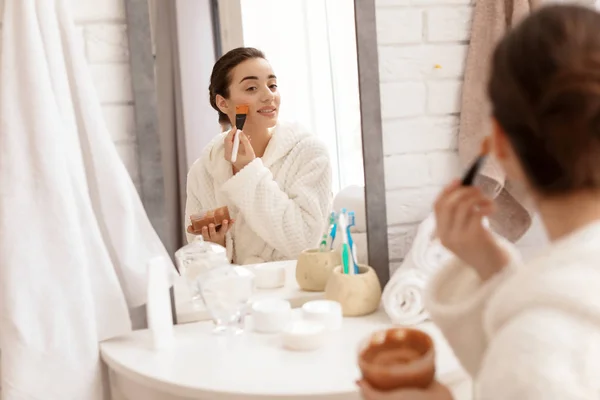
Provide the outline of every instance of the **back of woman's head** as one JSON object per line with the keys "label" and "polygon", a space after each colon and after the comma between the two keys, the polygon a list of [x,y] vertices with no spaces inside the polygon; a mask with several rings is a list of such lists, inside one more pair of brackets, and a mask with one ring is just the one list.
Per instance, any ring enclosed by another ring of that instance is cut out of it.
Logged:
{"label": "back of woman's head", "polygon": [[494,116],[514,149],[533,188],[544,195],[561,194],[583,189],[600,189],[600,14],[586,8],[568,5],[544,7],[527,18],[501,41],[495,51],[488,89]]}
{"label": "back of woman's head", "polygon": [[216,96],[220,95],[225,98],[229,98],[229,87],[231,84],[232,72],[238,65],[247,60],[257,58],[265,58],[265,56],[260,50],[249,47],[239,47],[231,50],[218,59],[213,68],[210,79],[209,90],[209,99],[211,106],[219,113],[219,123],[226,125],[230,123],[229,117],[218,108],[216,101]]}

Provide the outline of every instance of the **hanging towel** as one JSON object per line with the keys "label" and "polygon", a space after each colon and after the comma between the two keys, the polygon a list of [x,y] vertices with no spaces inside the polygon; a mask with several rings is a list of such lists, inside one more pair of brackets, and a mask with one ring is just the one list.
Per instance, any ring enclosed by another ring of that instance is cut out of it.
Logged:
{"label": "hanging towel", "polygon": [[425,321],[428,317],[423,304],[423,292],[430,278],[451,258],[452,254],[437,240],[433,239],[435,228],[435,216],[432,212],[419,226],[416,235],[410,250],[406,256],[403,263],[393,275],[384,289],[382,296],[382,302],[385,310],[393,323],[404,325],[413,325]]}
{"label": "hanging towel", "polygon": [[[462,95],[458,152],[464,167],[472,162],[479,153],[483,137],[491,133],[490,106],[487,98],[486,89],[492,53],[497,42],[505,32],[541,3],[541,0],[478,0],[475,6],[472,22],[471,37],[467,58]],[[532,207],[522,188],[505,179],[505,174],[497,163],[492,159],[488,159],[478,178],[477,182],[487,194],[495,198],[497,212],[489,219],[493,230],[513,242],[517,240],[529,229],[532,219]]]}
{"label": "hanging towel", "polygon": [[99,400],[108,395],[103,388],[98,343],[102,340],[126,333],[132,329],[128,309],[145,304],[147,283],[146,264],[153,257],[162,257],[172,276],[173,267],[167,253],[150,223],[135,189],[111,141],[82,51],[76,40],[75,27],[68,12],[69,0],[5,0],[0,75],[0,345],[2,352],[2,399],[10,400]]}

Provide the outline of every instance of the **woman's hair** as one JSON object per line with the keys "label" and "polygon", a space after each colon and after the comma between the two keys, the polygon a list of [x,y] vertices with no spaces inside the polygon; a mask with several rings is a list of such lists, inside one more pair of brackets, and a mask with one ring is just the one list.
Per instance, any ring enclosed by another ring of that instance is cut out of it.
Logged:
{"label": "woman's hair", "polygon": [[516,153],[532,186],[541,193],[547,195],[560,194],[582,189],[600,189],[600,14],[590,9],[573,5],[545,6],[532,14],[501,40],[494,53],[488,91],[491,100],[493,115],[506,134]]}
{"label": "woman's hair", "polygon": [[241,47],[229,51],[220,58],[215,64],[211,74],[209,88],[209,97],[211,106],[218,112],[219,118],[219,123],[227,125],[230,124],[229,117],[219,109],[216,103],[216,96],[220,95],[225,98],[229,98],[229,87],[231,83],[231,73],[234,68],[246,60],[257,58],[265,58],[264,54],[258,49],[247,47]]}

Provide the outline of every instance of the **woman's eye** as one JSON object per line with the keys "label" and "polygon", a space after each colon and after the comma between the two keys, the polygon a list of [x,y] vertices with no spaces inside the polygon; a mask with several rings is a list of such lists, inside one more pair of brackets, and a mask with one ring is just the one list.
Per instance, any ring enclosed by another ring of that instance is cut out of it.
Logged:
{"label": "woman's eye", "polygon": [[254,91],[258,88],[254,87],[250,87],[246,89],[246,91],[250,92],[253,91]]}
{"label": "woman's eye", "polygon": [[277,84],[273,84],[269,86],[270,88],[274,90],[275,89],[278,87]]}

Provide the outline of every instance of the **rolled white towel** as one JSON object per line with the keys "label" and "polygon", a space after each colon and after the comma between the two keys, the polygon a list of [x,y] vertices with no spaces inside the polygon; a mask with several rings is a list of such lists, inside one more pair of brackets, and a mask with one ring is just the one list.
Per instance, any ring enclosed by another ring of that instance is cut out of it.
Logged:
{"label": "rolled white towel", "polygon": [[428,279],[428,275],[414,268],[408,268],[404,269],[401,267],[394,275],[385,288],[382,297],[382,302],[386,312],[394,324],[407,326],[419,324],[427,320],[429,316],[424,307],[423,300],[423,295]]}
{"label": "rolled white towel", "polygon": [[432,212],[425,220],[420,223],[417,232],[410,250],[406,256],[402,267],[415,268],[430,276],[431,276],[452,257],[452,253],[445,248],[438,239],[434,239],[434,235],[436,227],[435,217]]}
{"label": "rolled white towel", "polygon": [[[435,216],[432,212],[419,226],[411,248],[401,265],[391,278],[386,286],[382,295],[382,301],[386,312],[394,323],[404,325],[413,325],[424,321],[429,318],[423,304],[423,292],[432,276],[453,257],[452,253],[441,244],[439,240],[435,239],[434,233],[436,228]],[[485,226],[489,228],[489,222],[486,218],[483,222]]]}
{"label": "rolled white towel", "polygon": [[423,293],[429,280],[442,265],[451,257],[451,253],[440,244],[439,240],[434,240],[435,224],[435,217],[432,212],[419,226],[411,248],[398,270],[394,273],[384,290],[382,297],[382,301],[387,314],[394,323],[402,325],[414,325],[425,321],[428,317],[423,304]]}

